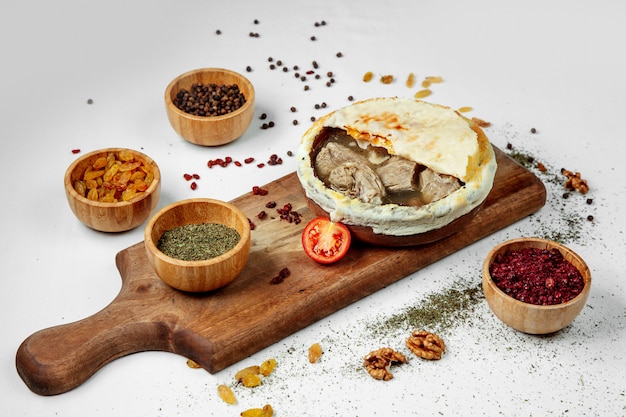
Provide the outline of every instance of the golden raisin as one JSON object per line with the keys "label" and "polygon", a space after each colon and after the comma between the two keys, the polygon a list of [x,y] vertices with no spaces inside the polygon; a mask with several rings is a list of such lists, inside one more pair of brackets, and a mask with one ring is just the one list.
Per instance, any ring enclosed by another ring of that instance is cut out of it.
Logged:
{"label": "golden raisin", "polygon": [[409,74],[406,81],[406,85],[408,88],[412,88],[414,86],[415,82],[415,77],[413,73],[409,73]]}
{"label": "golden raisin", "polygon": [[426,79],[428,81],[431,83],[441,83],[443,82],[443,78],[440,76],[427,76]]}
{"label": "golden raisin", "polygon": [[427,97],[431,95],[432,91],[429,89],[423,89],[415,93],[414,97],[418,99]]}
{"label": "golden raisin", "polygon": [[370,71],[369,71],[364,74],[363,79],[364,82],[368,82],[372,80],[373,76],[373,73]]}
{"label": "golden raisin", "polygon": [[[133,153],[127,150],[122,150],[118,152],[109,152],[106,156],[100,156],[90,165],[85,170],[81,181],[75,181],[74,187],[78,193],[94,201],[111,202],[127,201],[137,196],[138,193],[146,191],[155,177],[153,171],[141,161],[136,159]],[[92,188],[97,191],[91,192]],[[85,186],[88,191],[84,190]]]}
{"label": "golden raisin", "polygon": [[247,367],[238,371],[235,375],[235,379],[240,382],[241,382],[244,377],[249,374],[259,374],[260,372],[260,367],[257,365],[253,365],[248,367]]}
{"label": "golden raisin", "polygon": [[277,362],[275,359],[271,358],[263,362],[260,366],[260,373],[264,376],[268,376],[272,373],[276,366]]}
{"label": "golden raisin", "polygon": [[380,81],[384,84],[390,84],[393,82],[394,78],[394,76],[392,75],[382,75]]}
{"label": "golden raisin", "polygon": [[261,379],[259,375],[260,374],[250,373],[245,375],[244,375],[240,381],[245,387],[252,388],[261,385]]}
{"label": "golden raisin", "polygon": [[273,415],[273,409],[270,404],[266,404],[264,407],[263,405],[261,417],[272,417]]}
{"label": "golden raisin", "polygon": [[273,415],[273,409],[270,404],[266,404],[263,408],[253,408],[243,411],[240,415],[243,417],[272,417]]}
{"label": "golden raisin", "polygon": [[198,364],[198,363],[191,359],[187,359],[187,361],[186,362],[188,367],[190,368],[197,369],[202,367]]}
{"label": "golden raisin", "polygon": [[231,388],[224,384],[220,384],[217,388],[218,395],[222,400],[228,404],[234,405],[237,401],[235,396]]}
{"label": "golden raisin", "polygon": [[459,112],[464,113],[469,112],[473,110],[473,108],[469,106],[463,106],[458,109]]}
{"label": "golden raisin", "polygon": [[321,347],[319,343],[314,343],[309,347],[308,352],[308,359],[310,363],[316,363],[321,357],[323,352]]}

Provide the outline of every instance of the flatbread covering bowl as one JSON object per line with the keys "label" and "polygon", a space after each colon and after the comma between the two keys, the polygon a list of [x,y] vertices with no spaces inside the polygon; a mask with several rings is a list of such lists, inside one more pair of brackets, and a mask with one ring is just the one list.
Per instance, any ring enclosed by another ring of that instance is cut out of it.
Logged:
{"label": "flatbread covering bowl", "polygon": [[497,167],[494,151],[487,137],[477,124],[451,108],[414,99],[393,97],[367,99],[336,110],[318,119],[303,135],[297,153],[297,174],[307,199],[308,207],[317,215],[326,215],[334,222],[341,222],[348,226],[355,238],[364,242],[381,246],[400,247],[431,243],[449,236],[461,230],[476,215],[492,188]]}

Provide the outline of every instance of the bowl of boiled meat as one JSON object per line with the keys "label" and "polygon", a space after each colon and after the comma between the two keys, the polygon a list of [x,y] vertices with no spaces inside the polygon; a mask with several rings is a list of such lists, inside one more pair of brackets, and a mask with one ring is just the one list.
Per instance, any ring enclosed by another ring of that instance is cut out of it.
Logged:
{"label": "bowl of boiled meat", "polygon": [[492,188],[497,166],[493,148],[481,128],[471,120],[448,107],[408,98],[375,98],[352,104],[321,117],[304,133],[297,151],[297,174],[312,212],[348,226],[355,238],[366,243],[383,246],[400,247],[430,243],[447,237],[462,229],[477,214]]}
{"label": "bowl of boiled meat", "polygon": [[591,288],[591,273],[583,259],[574,251],[559,243],[539,238],[520,238],[507,241],[496,246],[488,254],[483,265],[483,290],[489,306],[495,315],[506,324],[519,331],[530,334],[546,334],[558,331],[571,324],[585,306]]}

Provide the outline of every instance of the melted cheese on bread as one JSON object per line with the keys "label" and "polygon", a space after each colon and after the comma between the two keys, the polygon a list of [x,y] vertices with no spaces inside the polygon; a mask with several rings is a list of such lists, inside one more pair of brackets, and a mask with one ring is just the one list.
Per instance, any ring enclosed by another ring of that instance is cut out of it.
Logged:
{"label": "melted cheese on bread", "polygon": [[[419,100],[398,98],[378,98],[355,103],[319,118],[303,135],[297,153],[297,175],[307,196],[328,213],[332,221],[341,221],[345,224],[370,227],[375,233],[397,236],[408,236],[437,229],[468,213],[484,201],[492,188],[497,166],[493,148],[480,128],[473,122],[447,107],[427,103]],[[342,128],[358,141],[384,147],[390,152],[422,164],[441,174],[453,175],[465,182],[462,187],[441,199],[422,206],[407,206],[395,204],[372,204],[353,199],[329,188],[318,178],[312,165],[312,156],[318,135],[327,127]]]}
{"label": "melted cheese on bread", "polygon": [[385,108],[381,109],[380,100],[373,99],[359,102],[334,112],[325,122],[325,126],[342,128],[355,139],[368,141],[376,146],[382,146],[390,152],[428,167],[437,173],[451,175],[465,182],[471,174],[470,166],[475,162],[479,151],[477,134],[457,112],[449,108],[411,99],[394,98],[386,102]]}

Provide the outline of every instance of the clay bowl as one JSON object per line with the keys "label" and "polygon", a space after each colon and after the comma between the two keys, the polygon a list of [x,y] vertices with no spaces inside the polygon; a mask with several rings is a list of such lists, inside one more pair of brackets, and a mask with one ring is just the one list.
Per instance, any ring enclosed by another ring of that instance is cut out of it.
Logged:
{"label": "clay bowl", "polygon": [[[480,209],[484,204],[484,202],[466,214],[437,229],[418,234],[403,236],[399,236],[380,234],[374,232],[371,227],[355,225],[346,225],[354,238],[364,243],[376,246],[389,247],[406,247],[429,244],[446,238],[464,229],[478,213]],[[311,199],[307,197],[306,199],[307,205],[310,211],[317,216],[331,217],[327,212]]]}
{"label": "clay bowl", "polygon": [[[130,230],[145,222],[156,207],[159,201],[161,184],[160,171],[156,163],[146,155],[134,150],[122,148],[107,148],[88,153],[76,159],[68,168],[65,174],[64,181],[65,192],[70,208],[78,219],[87,226],[93,229],[104,232],[121,232]],[[136,160],[141,162],[150,169],[154,177],[147,190],[137,194],[137,196],[128,201],[110,202],[93,201],[79,194],[74,187],[75,181],[81,179],[87,167],[92,165],[98,158],[108,156],[111,152],[118,153],[124,151],[132,153]]]}
{"label": "clay bowl", "polygon": [[[245,266],[250,252],[250,227],[248,219],[238,208],[231,204],[217,200],[200,198],[180,201],[163,208],[152,217],[146,226],[144,235],[145,245],[149,261],[158,276],[167,284],[174,288],[189,292],[204,292],[214,290],[230,283],[239,275]],[[217,257],[211,259],[198,261],[187,261],[176,259],[166,255],[157,248],[157,243],[164,232],[185,225],[202,223],[219,223],[234,229],[240,234],[240,241],[229,251]]]}
{"label": "clay bowl", "polygon": [[[490,308],[497,317],[511,327],[519,331],[530,334],[546,334],[556,332],[571,324],[584,307],[589,295],[591,283],[591,274],[589,268],[581,257],[570,249],[556,242],[537,238],[520,238],[507,241],[496,246],[491,250],[484,261],[482,282],[484,294]],[[545,306],[522,302],[504,293],[493,281],[490,274],[490,267],[497,255],[510,251],[529,247],[548,249],[557,248],[564,258],[580,271],[585,283],[582,292],[570,301],[560,304]]]}
{"label": "clay bowl", "polygon": [[[173,129],[184,139],[195,144],[205,146],[216,146],[226,144],[233,141],[242,136],[249,126],[253,117],[254,112],[255,92],[253,86],[249,80],[240,74],[226,69],[214,68],[204,68],[187,72],[173,79],[165,90],[165,100],[167,115]],[[178,92],[182,89],[189,90],[194,83],[231,85],[236,84],[245,97],[246,101],[244,105],[236,110],[224,115],[216,116],[198,116],[187,113],[177,108],[173,102]]]}

